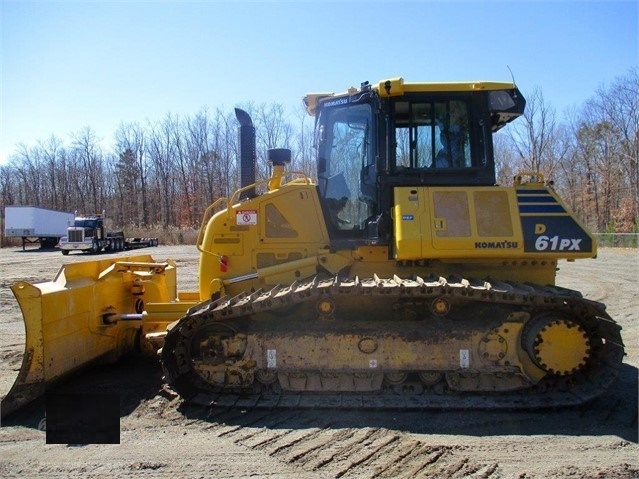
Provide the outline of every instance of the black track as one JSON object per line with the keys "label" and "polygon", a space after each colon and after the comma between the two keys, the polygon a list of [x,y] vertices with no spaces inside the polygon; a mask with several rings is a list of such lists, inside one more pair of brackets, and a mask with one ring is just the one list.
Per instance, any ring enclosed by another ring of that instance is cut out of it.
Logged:
{"label": "black track", "polygon": [[[578,292],[555,286],[543,286],[534,284],[476,281],[453,278],[441,278],[431,281],[394,278],[382,279],[376,277],[368,280],[314,277],[291,285],[205,302],[189,310],[183,318],[169,326],[161,356],[165,379],[174,390],[191,403],[216,407],[249,408],[322,408],[365,409],[532,409],[574,406],[586,403],[603,393],[618,376],[624,354],[619,325],[609,317],[603,304],[585,299]],[[189,339],[196,330],[210,323],[248,317],[256,313],[289,309],[294,305],[328,296],[335,298],[341,295],[383,295],[390,300],[402,299],[429,300],[443,296],[462,302],[513,306],[537,313],[547,311],[568,313],[576,319],[598,345],[583,370],[569,378],[545,378],[531,389],[494,393],[462,393],[438,389],[426,389],[418,394],[402,394],[391,388],[371,393],[329,393],[276,391],[256,388],[250,391],[217,391],[204,382],[193,369],[188,350]]]}

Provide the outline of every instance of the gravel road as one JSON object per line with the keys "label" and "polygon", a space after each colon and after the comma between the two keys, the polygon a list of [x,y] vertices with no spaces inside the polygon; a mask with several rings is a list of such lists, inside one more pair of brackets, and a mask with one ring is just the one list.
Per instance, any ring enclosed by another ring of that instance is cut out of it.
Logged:
{"label": "gravel road", "polygon": [[[609,312],[623,327],[622,333],[627,353],[621,375],[608,393],[583,408],[532,412],[430,411],[425,412],[296,410],[260,411],[209,411],[185,404],[162,384],[160,367],[152,360],[126,359],[111,367],[99,367],[77,376],[59,387],[76,390],[96,387],[120,394],[120,444],[84,445],[45,444],[45,434],[36,427],[44,415],[44,401],[40,401],[5,421],[0,429],[0,477],[32,477],[107,478],[138,477],[229,478],[258,477],[281,478],[449,478],[639,478],[639,451],[637,430],[639,346],[639,254],[638,250],[602,249],[598,259],[561,263],[557,284],[582,291],[587,298],[607,303]],[[62,263],[92,259],[79,253],[63,257],[59,252],[5,248],[0,251],[0,396],[7,393],[19,369],[24,341],[21,313],[9,287],[19,279],[34,282],[51,280]],[[197,286],[197,252],[194,246],[162,247],[139,251],[151,254],[157,260],[176,259],[180,290],[194,290]]]}

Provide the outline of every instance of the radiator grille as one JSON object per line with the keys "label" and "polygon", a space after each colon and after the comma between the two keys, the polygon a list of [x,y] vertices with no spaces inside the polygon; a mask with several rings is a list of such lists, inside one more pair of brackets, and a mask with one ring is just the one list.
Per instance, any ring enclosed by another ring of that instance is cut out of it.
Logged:
{"label": "radiator grille", "polygon": [[70,230],[72,231],[68,231],[68,241],[71,242],[83,242],[84,238],[83,237],[84,230]]}

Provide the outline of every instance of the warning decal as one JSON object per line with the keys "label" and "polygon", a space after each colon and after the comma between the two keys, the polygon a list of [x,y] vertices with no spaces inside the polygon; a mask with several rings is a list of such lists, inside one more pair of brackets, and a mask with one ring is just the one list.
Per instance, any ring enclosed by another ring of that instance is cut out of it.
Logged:
{"label": "warning decal", "polygon": [[236,214],[236,225],[257,225],[257,210],[238,210]]}
{"label": "warning decal", "polygon": [[275,368],[277,367],[276,350],[272,349],[268,349],[267,352],[267,368]]}
{"label": "warning decal", "polygon": [[470,359],[469,350],[465,349],[461,349],[459,352],[460,362],[460,368],[464,369],[468,369],[470,366]]}

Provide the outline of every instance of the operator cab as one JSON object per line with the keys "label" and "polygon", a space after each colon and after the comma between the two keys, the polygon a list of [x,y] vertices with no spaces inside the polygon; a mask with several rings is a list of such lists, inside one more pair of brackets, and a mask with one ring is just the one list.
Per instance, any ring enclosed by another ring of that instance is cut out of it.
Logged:
{"label": "operator cab", "polygon": [[365,83],[340,95],[329,93],[308,95],[304,98],[309,114],[316,116],[315,143],[318,153],[318,189],[330,235],[336,241],[344,240],[358,244],[370,242],[383,243],[389,232],[393,187],[398,186],[491,186],[496,183],[491,134],[523,113],[525,100],[513,84],[480,82],[464,83],[406,83],[400,78],[380,82],[375,86]]}

